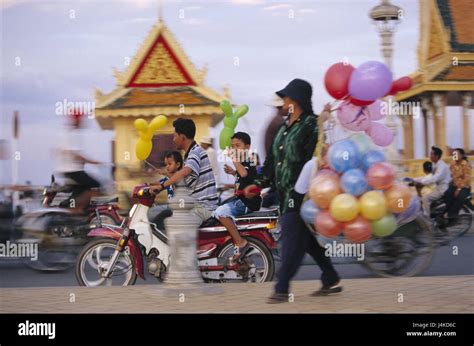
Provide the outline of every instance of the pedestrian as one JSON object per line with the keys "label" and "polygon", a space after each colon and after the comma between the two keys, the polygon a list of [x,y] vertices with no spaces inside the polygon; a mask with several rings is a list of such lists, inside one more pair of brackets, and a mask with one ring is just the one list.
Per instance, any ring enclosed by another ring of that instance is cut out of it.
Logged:
{"label": "pedestrian", "polygon": [[453,161],[450,167],[450,169],[452,180],[449,187],[444,194],[444,198],[446,202],[446,213],[444,216],[445,219],[453,219],[458,215],[464,200],[470,195],[471,189],[471,166],[462,148],[456,148],[453,153]]}
{"label": "pedestrian", "polygon": [[281,239],[281,254],[282,260],[273,294],[268,299],[267,303],[279,303],[288,302],[290,281],[296,273],[306,252],[310,254],[322,270],[322,288],[312,295],[324,295],[341,291],[343,289],[339,286],[340,279],[331,262],[330,258],[325,255],[325,250],[317,241],[302,219],[299,213],[304,195],[295,191],[294,187],[305,163],[311,159],[317,143],[318,135],[317,117],[313,112],[311,101],[312,93],[312,86],[307,82],[300,79],[294,79],[283,89],[275,93],[283,100],[283,108],[288,115],[285,121],[279,128],[262,168],[262,175],[256,179],[256,185],[247,186],[244,190],[247,198],[254,197],[252,192],[257,186],[263,188],[273,185],[277,191],[280,205],[282,234]]}

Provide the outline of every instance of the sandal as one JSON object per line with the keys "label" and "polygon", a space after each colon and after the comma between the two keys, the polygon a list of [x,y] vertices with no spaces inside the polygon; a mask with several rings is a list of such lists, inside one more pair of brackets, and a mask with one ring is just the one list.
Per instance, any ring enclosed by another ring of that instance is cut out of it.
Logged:
{"label": "sandal", "polygon": [[239,246],[238,251],[239,252],[232,257],[231,258],[231,262],[236,262],[244,258],[247,254],[251,248],[251,246],[250,242],[247,241],[246,245],[244,245],[241,249]]}

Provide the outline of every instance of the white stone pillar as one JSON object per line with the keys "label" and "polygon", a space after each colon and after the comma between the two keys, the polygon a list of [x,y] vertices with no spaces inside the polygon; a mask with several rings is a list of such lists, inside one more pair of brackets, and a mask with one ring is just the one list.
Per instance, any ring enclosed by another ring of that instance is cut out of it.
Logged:
{"label": "white stone pillar", "polygon": [[471,132],[470,119],[469,110],[472,103],[472,96],[471,92],[467,92],[462,94],[462,110],[463,142],[463,148],[466,152],[466,153],[470,152],[471,148]]}
{"label": "white stone pillar", "polygon": [[170,265],[165,280],[165,284],[192,284],[203,283],[202,275],[198,269],[197,252],[197,230],[202,220],[190,210],[194,207],[194,198],[188,195],[188,191],[183,182],[177,184],[174,197],[170,199],[168,205],[173,212],[173,216],[165,220],[170,249]]}

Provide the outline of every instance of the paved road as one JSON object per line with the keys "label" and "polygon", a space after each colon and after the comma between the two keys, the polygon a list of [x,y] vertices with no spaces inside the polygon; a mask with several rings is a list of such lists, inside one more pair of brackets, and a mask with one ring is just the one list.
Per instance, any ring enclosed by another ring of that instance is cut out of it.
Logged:
{"label": "paved road", "polygon": [[[431,266],[420,276],[472,275],[474,275],[474,234],[470,233],[461,238],[456,239],[449,245],[436,249]],[[33,271],[10,259],[0,258],[0,287],[46,287],[77,286],[73,268],[65,272],[55,273],[45,273]],[[342,264],[335,266],[342,278],[368,278],[376,276],[366,270],[362,266],[355,264]],[[318,267],[314,265],[305,265],[300,268],[295,280],[312,280],[319,279],[320,275],[320,271]],[[138,279],[136,284],[154,284],[158,282],[152,277],[148,276],[146,281]],[[457,246],[458,255],[453,255],[453,246]]]}

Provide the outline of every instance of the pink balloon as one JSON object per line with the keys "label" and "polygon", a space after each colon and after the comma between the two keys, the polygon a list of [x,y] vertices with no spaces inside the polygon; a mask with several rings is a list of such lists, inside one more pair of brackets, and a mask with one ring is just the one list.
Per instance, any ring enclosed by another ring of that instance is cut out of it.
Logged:
{"label": "pink balloon", "polygon": [[381,102],[378,100],[375,101],[375,102],[368,106],[367,105],[367,110],[369,114],[370,120],[374,121],[375,120],[381,120],[386,115],[382,114],[382,102]]}
{"label": "pink balloon", "polygon": [[391,144],[394,138],[393,132],[388,128],[384,125],[380,124],[381,123],[372,122],[370,128],[364,132],[371,138],[374,143],[375,144],[382,147],[385,147]]}
{"label": "pink balloon", "polygon": [[349,102],[344,102],[338,109],[337,116],[342,126],[352,131],[366,131],[370,126],[370,119],[368,109],[367,107],[356,106]]}

